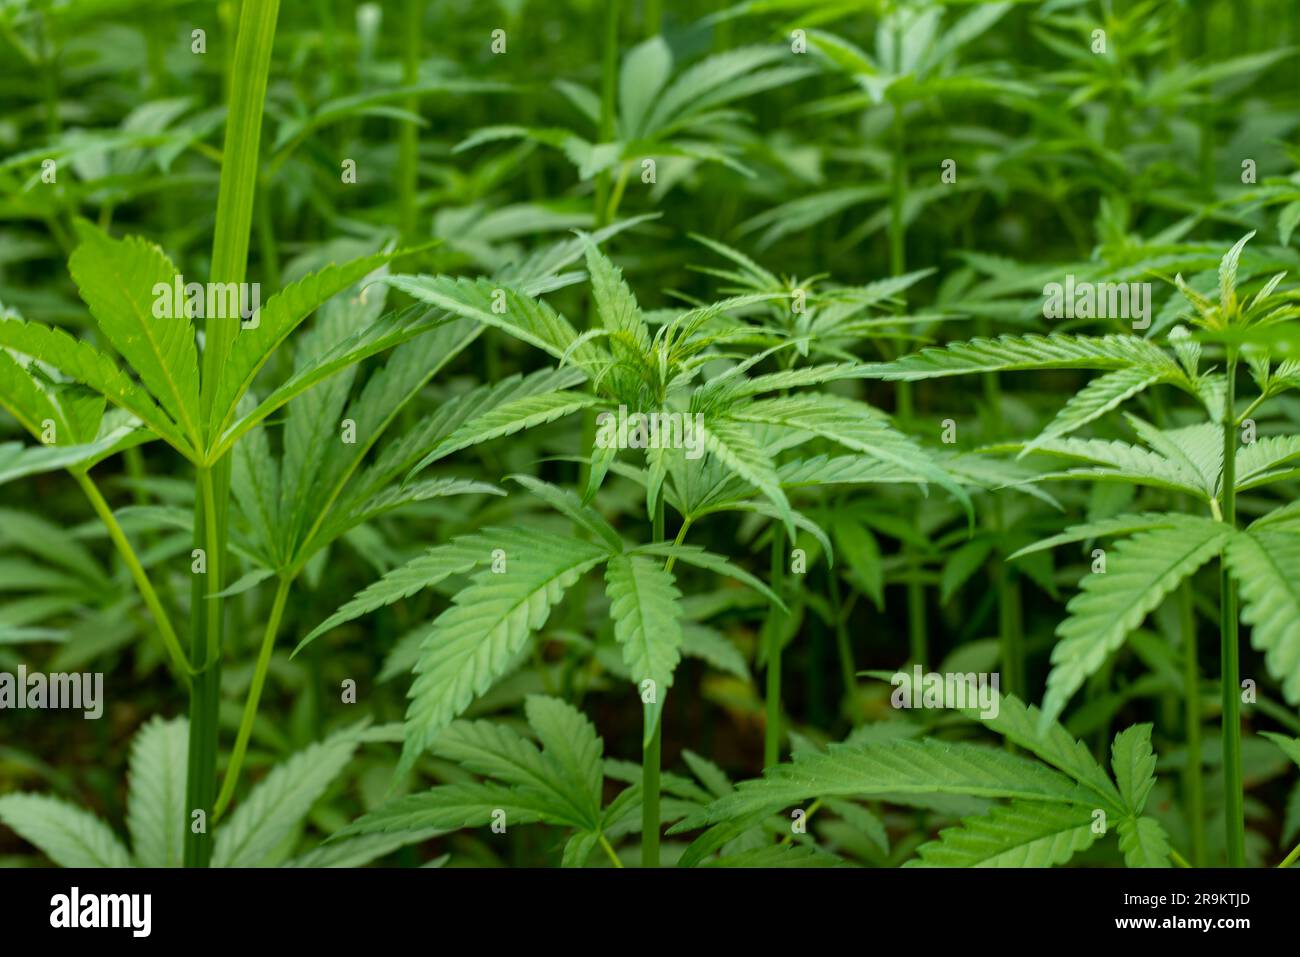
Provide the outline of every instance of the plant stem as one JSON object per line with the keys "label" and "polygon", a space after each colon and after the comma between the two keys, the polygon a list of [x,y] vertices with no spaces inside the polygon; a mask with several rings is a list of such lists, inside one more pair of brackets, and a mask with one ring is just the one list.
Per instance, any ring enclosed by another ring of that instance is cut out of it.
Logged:
{"label": "plant stem", "polygon": [[[643,712],[647,719],[654,722],[653,730],[647,726],[643,740],[642,833],[642,866],[651,868],[660,866],[660,779],[663,715],[662,689],[654,688],[659,703],[658,707],[643,707]],[[657,543],[664,541],[665,511],[665,500],[661,491],[655,506],[652,522],[652,540]]]}
{"label": "plant stem", "polygon": [[[781,732],[781,712],[782,654],[781,641],[784,628],[784,616],[779,608],[772,605],[766,625],[766,669],[764,756],[764,767],[769,767],[779,763]],[[771,550],[771,589],[779,595],[782,590],[785,562],[784,554],[785,528],[778,523],[774,523]]]}
{"label": "plant stem", "polygon": [[847,618],[842,602],[842,596],[837,572],[833,569],[827,569],[828,591],[831,611],[835,618],[835,630],[837,650],[840,661],[842,680],[850,711],[856,723],[858,690],[856,679],[856,667],[847,626]]}
{"label": "plant stem", "polygon": [[234,746],[213,812],[213,823],[220,818],[233,796],[251,734],[277,634],[293,579],[287,576],[280,577],[266,625],[259,653]]}
{"label": "plant stem", "polygon": [[605,835],[603,833],[599,835],[599,842],[602,847],[616,868],[622,869],[624,865]]}
{"label": "plant stem", "polygon": [[135,552],[108,504],[92,479],[85,472],[72,472],[98,516],[106,527],[111,540],[126,564],[133,580],[154,620],[168,652],[183,682],[188,686],[195,671],[186,657],[172,623]]}
{"label": "plant stem", "polygon": [[1191,840],[1192,861],[1198,868],[1206,865],[1206,837],[1204,823],[1204,790],[1201,733],[1201,705],[1195,616],[1190,585],[1184,581],[1178,593],[1180,625],[1183,641],[1185,728],[1187,763],[1185,771],[1185,803]]}
{"label": "plant stem", "polygon": [[1289,868],[1300,856],[1300,845],[1297,845],[1278,866],[1280,868]]}
{"label": "plant stem", "polygon": [[662,27],[662,0],[644,0],[644,15],[646,35],[650,37],[660,34]]}
{"label": "plant stem", "polygon": [[[1222,741],[1227,859],[1230,867],[1244,867],[1244,802],[1241,751],[1238,626],[1235,587],[1226,563],[1220,559],[1220,568]],[[1230,526],[1235,526],[1235,459],[1237,440],[1234,411],[1236,355],[1230,346],[1226,364],[1227,379],[1223,427],[1222,520]]]}
{"label": "plant stem", "polygon": [[[400,210],[400,225],[403,242],[410,243],[414,241],[417,229],[418,147],[418,128],[414,123],[404,122],[399,127],[398,179]],[[425,3],[421,0],[406,0],[402,55],[403,83],[407,87],[416,85],[419,79],[421,26]],[[419,101],[417,96],[411,95],[404,106],[410,114],[418,115]]]}
{"label": "plant stem", "polygon": [[189,746],[187,770],[186,807],[189,813],[203,812],[202,826],[192,818],[185,834],[184,862],[187,867],[206,867],[210,861],[212,849],[211,833],[213,801],[215,796],[220,678],[221,600],[214,597],[221,589],[220,570],[220,546],[213,475],[210,469],[199,468],[196,479],[200,490],[196,500],[195,522],[197,547],[203,550],[206,562],[205,574],[194,574],[191,596],[191,659],[199,664],[199,671],[191,683],[189,718]]}
{"label": "plant stem", "polygon": [[[185,834],[184,862],[187,867],[206,867],[212,854],[211,813],[216,795],[216,769],[224,602],[216,596],[222,591],[230,472],[230,459],[222,455],[196,469],[195,545],[205,553],[207,574],[194,576],[191,595],[191,656],[201,667],[191,686],[186,805],[188,813],[204,812],[204,827],[196,830],[194,819]],[[259,150],[266,89],[280,0],[245,0],[239,9],[237,37],[230,63],[230,93],[217,204],[210,281],[239,284],[245,281],[254,199],[258,184]],[[214,410],[214,401],[239,325],[239,317],[206,320],[200,396],[209,449],[214,445],[223,410]]]}
{"label": "plant stem", "polygon": [[656,868],[660,866],[660,773],[662,738],[662,709],[648,744],[643,746],[642,831],[642,868]]}
{"label": "plant stem", "polygon": [[[616,132],[616,96],[617,92],[619,13],[620,0],[605,0],[605,16],[602,58],[599,139],[601,143],[613,142]],[[594,211],[596,229],[608,224],[607,216],[609,203],[610,174],[607,168],[598,173],[595,182]]]}

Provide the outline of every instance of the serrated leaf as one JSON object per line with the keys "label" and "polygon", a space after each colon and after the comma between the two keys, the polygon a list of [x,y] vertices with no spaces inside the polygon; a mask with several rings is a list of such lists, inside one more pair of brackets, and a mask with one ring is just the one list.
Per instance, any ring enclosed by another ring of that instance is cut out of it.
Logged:
{"label": "serrated leaf", "polygon": [[399,771],[405,772],[445,726],[508,671],[522,651],[531,633],[544,625],[552,609],[579,577],[609,555],[606,550],[580,540],[551,535],[539,536],[541,540],[525,540],[516,533],[502,539],[498,546],[504,550],[507,564],[505,572],[481,571],[474,576],[470,585],[456,595],[451,606],[429,626],[421,643],[406,718],[407,735]]}
{"label": "serrated leaf", "polygon": [[1119,838],[1119,845],[1128,867],[1153,868],[1167,868],[1171,866],[1170,849],[1167,836],[1163,828],[1155,819],[1148,817],[1135,818],[1122,818],[1117,827]]}
{"label": "serrated leaf", "polygon": [[680,595],[671,572],[666,571],[658,562],[639,555],[627,556],[620,555],[610,558],[606,568],[606,592],[611,604],[610,612],[616,638],[623,650],[623,659],[635,684],[640,688],[646,680],[653,682],[654,700],[648,709],[653,718],[646,723],[645,736],[651,736],[680,656],[682,641]]}
{"label": "serrated leaf", "polygon": [[1153,371],[1173,367],[1173,374],[1179,373],[1174,361],[1151,341],[1131,335],[1112,335],[1096,337],[1053,334],[980,338],[943,347],[933,347],[870,369],[873,376],[892,381],[906,381],[968,373],[1036,369],[1093,369],[1106,370],[1142,367]]}
{"label": "serrated leaf", "polygon": [[1112,745],[1112,765],[1119,790],[1130,812],[1135,816],[1141,815],[1155,780],[1156,759],[1151,744],[1152,724],[1136,724],[1117,734]]}
{"label": "serrated leaf", "polygon": [[255,867],[265,865],[281,844],[306,816],[312,807],[351,759],[358,742],[358,728],[349,728],[302,750],[274,768],[238,805],[230,817],[217,828],[212,860],[212,867]]}
{"label": "serrated leaf", "polygon": [[1300,704],[1300,536],[1291,533],[1266,530],[1236,531],[1227,542],[1225,560],[1240,589],[1243,622],[1251,626],[1251,645],[1264,654],[1269,673],[1280,683],[1286,700],[1293,705]]}
{"label": "serrated leaf", "polygon": [[156,718],[141,728],[133,739],[128,774],[127,822],[136,859],[142,867],[181,867],[184,836],[189,817],[185,804],[188,746],[188,721],[182,717],[169,721]]}
{"label": "serrated leaf", "polygon": [[203,432],[200,413],[198,360],[193,326],[180,303],[172,303],[173,316],[155,317],[156,285],[172,290],[177,276],[176,268],[157,246],[135,237],[114,241],[99,229],[83,222],[78,229],[82,241],[69,258],[69,269],[81,295],[106,337],[139,375],[145,385],[196,448],[201,447]]}
{"label": "serrated leaf", "polygon": [[1092,828],[1092,809],[1082,805],[1063,805],[1044,802],[1014,801],[1007,806],[994,806],[985,814],[963,819],[960,826],[942,829],[938,839],[920,846],[913,866],[934,867],[1050,867],[1064,864],[1075,854],[1090,847],[1097,837]]}
{"label": "serrated leaf", "polygon": [[1084,680],[1101,666],[1107,655],[1120,646],[1126,637],[1181,581],[1220,552],[1231,531],[1223,523],[1182,515],[1168,527],[1141,532],[1116,544],[1108,551],[1106,572],[1089,575],[1082,583],[1080,592],[1067,606],[1069,615],[1056,630],[1059,640],[1051,656],[1053,667],[1048,679],[1042,721],[1055,719]]}
{"label": "serrated leaf", "polygon": [[93,815],[61,799],[46,795],[30,793],[12,793],[0,797],[0,820],[40,850],[56,864],[63,867],[92,868],[133,866],[129,853],[109,827]]}
{"label": "serrated leaf", "polygon": [[760,810],[773,810],[791,806],[807,798],[825,796],[857,797],[914,794],[957,794],[1078,804],[1086,793],[1065,776],[1038,763],[987,747],[929,739],[920,741],[894,740],[857,747],[833,743],[826,752],[796,751],[791,762],[766,769],[763,778],[741,782],[733,793],[721,798],[708,808],[707,820],[713,824]]}

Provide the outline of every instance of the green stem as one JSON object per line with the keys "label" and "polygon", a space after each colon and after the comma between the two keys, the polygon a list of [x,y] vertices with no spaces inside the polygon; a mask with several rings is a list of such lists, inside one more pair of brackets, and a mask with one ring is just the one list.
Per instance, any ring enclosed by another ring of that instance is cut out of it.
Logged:
{"label": "green stem", "polygon": [[[398,176],[400,211],[400,226],[403,240],[409,243],[414,241],[417,229],[418,151],[418,126],[407,121],[399,126]],[[404,86],[414,86],[419,78],[421,26],[425,3],[421,0],[406,0],[402,63]],[[419,115],[419,97],[411,96],[404,105],[412,115]]]}
{"label": "green stem", "polygon": [[[911,577],[906,586],[907,609],[910,652],[911,659],[924,667],[928,664],[928,626],[924,587],[920,580],[922,557],[919,549],[907,542],[902,549],[906,569]],[[913,395],[911,382],[900,382],[896,390],[897,416],[901,424],[906,425],[913,417]]]}
{"label": "green stem", "polygon": [[1198,868],[1206,865],[1206,837],[1204,823],[1204,791],[1201,731],[1201,702],[1195,616],[1190,585],[1185,582],[1180,588],[1178,598],[1180,622],[1183,644],[1185,724],[1187,763],[1185,770],[1186,809],[1191,840],[1192,860]]}
{"label": "green stem", "polygon": [[[764,767],[769,767],[779,763],[781,734],[782,634],[784,627],[784,616],[778,607],[772,605],[767,622],[765,716],[764,751]],[[771,589],[781,595],[784,579],[785,557],[785,528],[778,523],[774,525],[771,549]]]}
{"label": "green stem", "polygon": [[835,628],[836,643],[845,695],[849,705],[850,712],[856,724],[858,691],[856,679],[856,667],[847,626],[847,617],[843,606],[838,574],[834,569],[828,569],[828,589],[831,611],[835,618]]}
{"label": "green stem", "polygon": [[[642,828],[642,866],[652,868],[660,866],[660,779],[663,715],[662,689],[655,688],[654,692],[660,702],[658,707],[643,708],[644,715],[655,724],[653,729],[646,728],[643,747]],[[661,493],[655,507],[652,523],[652,540],[657,543],[664,540],[665,514],[665,500]]]}
{"label": "green stem", "polygon": [[662,708],[653,733],[643,749],[642,828],[642,867],[655,868],[660,867],[660,772],[662,741]]}
{"label": "green stem", "polygon": [[[601,143],[610,143],[615,139],[617,118],[616,107],[618,61],[619,8],[621,0],[605,0],[604,46],[602,59],[599,137]],[[610,174],[607,168],[596,175],[594,202],[594,213],[597,229],[609,224],[606,218],[609,204]]]}
{"label": "green stem", "polygon": [[[191,825],[185,834],[184,862],[187,867],[207,866],[212,853],[211,812],[215,803],[221,658],[224,601],[217,597],[223,587],[231,459],[209,455],[196,474],[195,541],[206,557],[206,574],[194,577],[191,595],[191,657],[203,664],[191,687],[186,803]],[[238,29],[230,64],[229,100],[216,213],[210,281],[237,284],[245,281],[254,202],[258,186],[259,151],[266,92],[280,0],[244,0],[238,11]],[[206,320],[201,382],[201,409],[210,451],[214,446],[224,409],[214,409],[214,399],[220,392],[222,374],[239,328],[239,317]],[[204,813],[204,826],[198,829],[192,815],[198,810]]]}
{"label": "green stem", "polygon": [[624,865],[605,835],[603,833],[599,835],[599,843],[616,868],[622,869]]}
{"label": "green stem", "polygon": [[[1227,565],[1221,560],[1221,686],[1224,793],[1227,859],[1230,867],[1244,867],[1244,803],[1241,746],[1238,625],[1235,586]],[[1227,384],[1224,405],[1223,437],[1222,520],[1230,526],[1235,526],[1236,515],[1235,486],[1236,425],[1234,416],[1236,355],[1230,348],[1226,365]]]}
{"label": "green stem", "polygon": [[652,37],[660,33],[662,28],[662,0],[644,0],[644,12],[645,30],[647,37]]}
{"label": "green stem", "polygon": [[251,734],[275,642],[292,582],[289,576],[279,578],[278,584],[264,632],[259,654],[245,704],[236,740],[213,813],[213,823],[220,818],[233,796]]}
{"label": "green stem", "polygon": [[900,276],[905,270],[905,233],[904,210],[907,186],[905,146],[905,130],[901,103],[895,103],[891,131],[892,136],[891,187],[889,233],[891,275]]}
{"label": "green stem", "polygon": [[1280,868],[1289,868],[1300,856],[1300,845],[1297,845],[1278,866]]}
{"label": "green stem", "polygon": [[154,620],[168,652],[184,683],[188,685],[195,670],[186,657],[172,623],[135,552],[107,502],[90,476],[82,472],[72,472],[99,518],[105,525],[111,540],[126,564],[133,580]]}
{"label": "green stem", "polygon": [[281,278],[278,249],[276,243],[273,216],[269,194],[264,179],[258,186],[256,213],[260,257],[263,273],[263,281],[269,290],[276,291],[280,288]]}
{"label": "green stem", "polygon": [[[189,746],[187,766],[186,804],[190,827],[185,831],[184,862],[186,867],[206,867],[210,861],[212,849],[211,835],[213,802],[215,797],[220,693],[220,658],[222,602],[214,596],[221,590],[220,571],[220,545],[214,478],[210,469],[200,468],[197,475],[199,494],[196,498],[195,522],[197,547],[205,552],[205,574],[194,576],[191,597],[191,659],[203,665],[191,684],[189,718]],[[202,812],[202,821],[194,820],[194,812]]]}

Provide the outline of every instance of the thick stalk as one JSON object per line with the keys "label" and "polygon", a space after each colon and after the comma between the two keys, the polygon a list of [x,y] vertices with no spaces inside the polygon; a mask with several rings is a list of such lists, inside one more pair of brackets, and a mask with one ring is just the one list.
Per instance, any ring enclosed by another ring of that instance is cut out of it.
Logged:
{"label": "thick stalk", "polygon": [[1200,680],[1197,656],[1196,627],[1191,586],[1185,581],[1178,591],[1180,626],[1183,642],[1185,729],[1187,760],[1185,771],[1185,806],[1191,838],[1192,863],[1198,867],[1206,866],[1206,837],[1204,825],[1204,788],[1202,758]]}
{"label": "thick stalk", "polygon": [[[223,614],[222,575],[225,565],[227,509],[230,475],[228,456],[196,469],[195,545],[205,553],[206,574],[194,576],[191,605],[191,658],[201,670],[191,685],[186,804],[190,825],[185,834],[184,862],[187,867],[206,866],[212,853],[211,816],[216,795],[216,770]],[[245,282],[251,222],[258,178],[259,148],[267,82],[279,7],[279,0],[245,0],[239,9],[238,29],[231,67],[230,95],[218,196],[210,281],[237,284]],[[201,405],[210,448],[223,411],[212,405],[239,326],[239,317],[206,320],[201,386]],[[200,829],[193,815],[201,810],[204,820]]]}
{"label": "thick stalk", "polygon": [[[1228,867],[1244,867],[1244,802],[1241,751],[1238,622],[1235,586],[1226,564],[1220,559],[1220,570],[1222,734],[1226,840]],[[1227,384],[1224,405],[1223,438],[1223,465],[1221,507],[1222,520],[1230,526],[1235,526],[1235,459],[1237,443],[1235,408],[1235,386],[1236,354],[1230,348],[1226,365]]]}
{"label": "thick stalk", "polygon": [[222,603],[215,595],[221,590],[221,538],[218,531],[214,479],[210,469],[197,469],[199,493],[196,497],[195,523],[197,547],[204,553],[205,572],[194,575],[191,596],[191,658],[200,669],[191,684],[189,720],[189,745],[187,769],[186,806],[189,816],[184,845],[184,862],[186,867],[206,867],[210,861],[212,848],[211,821],[215,792],[220,691],[220,642]]}
{"label": "thick stalk", "polygon": [[[654,716],[654,730],[646,728],[648,734],[643,745],[642,830],[642,867],[658,867],[660,863],[660,777],[663,717],[662,689],[655,688],[655,693],[661,700],[660,707],[642,712]],[[652,539],[656,543],[664,541],[665,503],[662,493],[658,498],[653,517]]]}
{"label": "thick stalk", "polygon": [[214,822],[220,818],[233,796],[255,720],[272,653],[292,582],[291,576],[280,577],[266,625],[257,661],[245,704],[236,740],[213,813]]}

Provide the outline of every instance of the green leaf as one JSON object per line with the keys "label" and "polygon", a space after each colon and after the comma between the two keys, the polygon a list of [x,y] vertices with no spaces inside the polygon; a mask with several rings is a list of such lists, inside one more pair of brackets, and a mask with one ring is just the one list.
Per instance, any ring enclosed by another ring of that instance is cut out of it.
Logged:
{"label": "green leaf", "polygon": [[1236,531],[1227,542],[1225,560],[1240,589],[1243,621],[1251,627],[1251,645],[1264,654],[1269,673],[1281,684],[1285,698],[1292,705],[1300,705],[1300,536],[1288,532],[1253,530]]}
{"label": "green leaf", "polygon": [[258,784],[217,829],[212,861],[212,867],[255,867],[267,865],[285,840],[301,822],[352,757],[358,742],[358,727],[352,727],[307,747],[276,767]]}
{"label": "green leaf", "polygon": [[1156,759],[1151,746],[1152,724],[1134,725],[1117,734],[1112,745],[1112,765],[1120,792],[1129,811],[1135,816],[1140,816],[1155,781]]}
{"label": "green leaf", "polygon": [[1252,230],[1235,243],[1222,259],[1219,266],[1219,278],[1220,306],[1225,310],[1232,310],[1236,303],[1236,283],[1239,260],[1246,244],[1256,233]]}
{"label": "green leaf", "polygon": [[706,422],[703,430],[705,447],[716,456],[723,465],[756,488],[771,501],[791,538],[795,537],[795,519],[773,466],[746,425],[726,419],[715,418]]}
{"label": "green leaf", "polygon": [[987,727],[1066,774],[1091,791],[1095,797],[1093,803],[1117,812],[1123,809],[1122,797],[1086,744],[1077,740],[1056,721],[1044,719],[1037,707],[1028,705],[1011,695],[1001,694],[997,700],[996,713],[988,717],[977,708],[967,708],[964,713],[973,720],[979,720]]}
{"label": "green leaf", "polygon": [[373,861],[407,845],[421,843],[441,835],[445,831],[435,828],[418,829],[394,834],[372,834],[324,844],[287,862],[284,866],[302,868],[352,868],[365,866]]}
{"label": "green leaf", "polygon": [[1171,526],[1177,522],[1177,518],[1171,518],[1169,513],[1129,513],[1072,526],[1065,531],[1020,549],[1008,557],[1009,562],[1023,556],[1062,545],[1117,535],[1129,535],[1135,532]]}
{"label": "green leaf", "polygon": [[939,484],[953,494],[969,512],[971,507],[969,496],[963,487],[910,438],[893,428],[884,414],[864,403],[833,395],[821,393],[800,395],[747,402],[729,410],[728,414],[732,420],[780,425],[803,430],[838,443],[860,453],[900,467],[921,479]]}
{"label": "green leaf", "polygon": [[706,820],[714,824],[761,810],[778,810],[812,797],[956,794],[994,798],[1011,798],[1072,804],[1089,802],[1084,791],[1065,776],[1038,763],[988,747],[930,739],[924,740],[892,740],[861,746],[833,744],[825,751],[796,751],[791,762],[766,769],[763,778],[741,782],[733,793],[721,798],[709,807]]}
{"label": "green leaf", "polygon": [[536,374],[523,381],[515,380],[507,396],[504,383],[491,389],[490,394],[480,396],[483,406],[466,419],[459,427],[436,443],[410,470],[410,474],[417,473],[437,461],[457,451],[554,421],[597,404],[599,400],[596,396],[566,389],[543,392],[534,391],[534,387],[544,381],[567,381],[572,384],[574,374],[579,380],[584,376],[573,369]]}
{"label": "green leaf", "polygon": [[1300,766],[1300,738],[1293,738],[1273,732],[1264,731],[1259,733],[1270,740],[1298,766]]}
{"label": "green leaf", "polygon": [[443,728],[514,665],[532,632],[542,627],[568,588],[609,554],[606,550],[580,540],[547,534],[527,533],[520,529],[503,536],[494,546],[505,552],[505,570],[499,573],[487,569],[474,575],[470,585],[454,596],[453,604],[428,627],[420,647],[406,718],[407,735],[399,771],[404,774]]}
{"label": "green leaf", "polygon": [[1014,801],[1008,805],[992,807],[987,813],[963,819],[960,826],[942,829],[937,840],[926,843],[917,849],[918,859],[911,866],[936,867],[1050,867],[1064,864],[1075,854],[1090,847],[1097,837],[1092,828],[1092,810],[1084,805],[1065,805],[1042,802]]}
{"label": "green leaf", "polygon": [[1043,432],[1020,452],[1020,456],[1026,455],[1044,441],[1061,437],[1106,414],[1126,401],[1164,378],[1160,372],[1138,366],[1110,372],[1093,380],[1069,400]]}
{"label": "green leaf", "polygon": [[85,341],[74,338],[62,330],[14,319],[0,318],[0,345],[53,366],[71,378],[101,393],[111,402],[136,416],[157,435],[190,460],[195,461],[197,444],[167,414],[150,395],[121,370],[112,359]]}
{"label": "green leaf", "polygon": [[606,568],[606,593],[610,601],[615,636],[622,648],[624,661],[638,689],[647,680],[653,682],[654,701],[647,710],[652,716],[645,728],[646,741],[652,736],[667,690],[671,686],[682,643],[680,593],[674,583],[673,575],[657,562],[639,555],[629,556],[617,555],[610,559]]}
{"label": "green leaf", "polygon": [[[476,280],[421,276],[393,276],[383,280],[416,299],[465,318],[500,329],[562,361],[578,337],[570,322],[541,300],[536,299],[505,283],[490,279]],[[603,355],[595,346],[588,344],[574,350],[572,357],[582,369],[591,371]]]}
{"label": "green leaf", "polygon": [[644,121],[650,107],[668,79],[673,65],[672,52],[661,36],[654,36],[635,47],[624,56],[619,79],[619,121],[622,139],[627,142],[637,139],[643,131]]}
{"label": "green leaf", "polygon": [[548,767],[548,777],[554,789],[566,798],[589,829],[596,830],[600,828],[603,776],[603,744],[590,720],[578,709],[558,698],[541,695],[530,695],[525,701],[525,714],[543,746],[543,755]]}
{"label": "green leaf", "polygon": [[225,453],[243,435],[294,398],[320,382],[365,359],[426,333],[447,334],[462,341],[454,347],[457,351],[479,334],[481,330],[467,323],[449,320],[444,313],[416,305],[384,316],[333,347],[317,360],[299,369],[250,411],[237,417],[222,434],[220,441],[210,455],[217,456]]}
{"label": "green leaf", "polygon": [[[234,339],[222,373],[219,389],[212,399],[213,433],[219,435],[229,424],[241,397],[252,384],[258,372],[274,352],[299,325],[328,300],[352,286],[387,263],[395,254],[390,252],[377,254],[354,260],[341,266],[332,264],[289,285],[270,297],[259,310],[256,326],[241,327]],[[363,301],[368,293],[363,289],[356,293],[357,301]]]}
{"label": "green leaf", "polygon": [[570,519],[576,525],[601,540],[612,553],[622,552],[624,546],[623,540],[615,528],[593,507],[582,502],[575,493],[524,474],[509,475],[509,479],[522,485],[530,492]]}
{"label": "green leaf", "polygon": [[136,859],[142,867],[181,867],[183,840],[189,817],[185,803],[188,745],[188,722],[184,717],[166,721],[156,717],[140,729],[133,740],[128,774],[127,821]]}
{"label": "green leaf", "polygon": [[1170,851],[1167,836],[1163,828],[1155,819],[1148,817],[1124,818],[1118,823],[1119,845],[1124,855],[1126,866],[1136,868],[1167,868],[1171,866]]}
{"label": "green leaf", "polygon": [[512,789],[493,784],[468,783],[447,785],[387,802],[341,830],[333,837],[338,838],[360,835],[416,831],[429,828],[446,829],[483,826],[493,822],[496,811],[504,812],[507,826],[538,822],[550,811],[545,798],[519,789]]}
{"label": "green leaf", "polygon": [[1151,341],[1131,335],[1111,335],[1096,337],[1053,334],[980,338],[943,347],[926,348],[917,353],[871,368],[871,374],[886,380],[907,381],[967,373],[1037,369],[1092,369],[1107,370],[1140,367],[1154,371],[1173,368],[1172,375],[1180,372],[1173,360]]}
{"label": "green leaf", "polygon": [[179,303],[172,303],[173,316],[155,317],[155,303],[160,301],[154,286],[172,291],[178,272],[159,248],[136,237],[114,241],[96,227],[84,222],[77,224],[81,242],[69,259],[69,270],[98,325],[117,351],[123,356],[196,449],[203,445],[199,398],[199,372],[193,325]]}
{"label": "green leaf", "polygon": [[1227,526],[1209,519],[1180,515],[1168,527],[1141,532],[1116,544],[1108,553],[1106,572],[1090,575],[1083,580],[1080,593],[1067,606],[1069,616],[1057,628],[1058,642],[1051,656],[1053,667],[1048,679],[1042,719],[1043,723],[1056,718],[1079,687],[1180,582],[1219,552],[1231,534]]}
{"label": "green leaf", "polygon": [[516,543],[520,548],[535,545],[533,534],[525,531],[489,528],[480,533],[460,537],[444,545],[434,546],[421,555],[390,571],[362,591],[304,637],[295,650],[296,654],[321,635],[346,622],[433,586],[454,575],[466,574],[479,565],[492,562],[492,552],[496,547],[509,548]]}
{"label": "green leaf", "polygon": [[64,867],[131,867],[132,863],[129,853],[109,827],[93,815],[59,798],[34,793],[12,793],[0,797],[0,820],[24,839],[38,848],[57,865]]}

